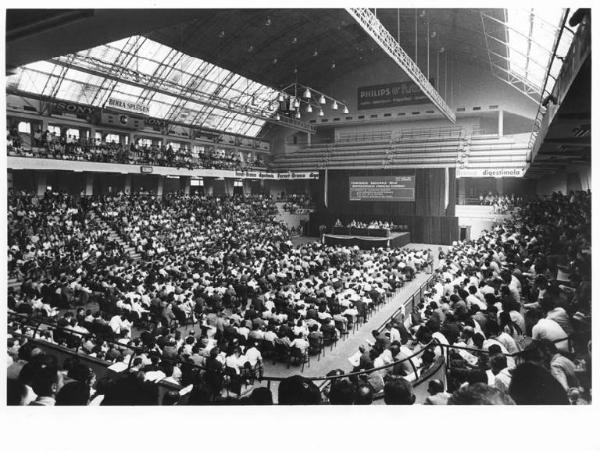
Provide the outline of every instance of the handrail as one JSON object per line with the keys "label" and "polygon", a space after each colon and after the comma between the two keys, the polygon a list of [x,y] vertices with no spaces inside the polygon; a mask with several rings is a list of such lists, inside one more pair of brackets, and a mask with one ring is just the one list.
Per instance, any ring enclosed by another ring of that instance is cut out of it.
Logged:
{"label": "handrail", "polygon": [[[11,155],[10,148],[7,152],[8,157],[14,157],[38,159],[50,160],[81,161],[88,163],[102,163],[136,165],[149,165],[163,167],[197,169],[209,169],[213,168],[217,169],[223,163],[231,165],[223,168],[228,170],[235,169],[241,170],[248,169],[255,169],[266,170],[267,166],[258,166],[252,163],[242,162],[238,164],[230,160],[215,158],[211,158],[189,157],[189,161],[180,160],[176,158],[170,161],[164,161],[161,163],[157,158],[152,158],[147,154],[140,156],[140,153],[134,152],[130,150],[111,152],[109,155],[111,161],[102,161],[91,159],[78,160],[76,154],[72,153],[63,153],[63,158],[58,158],[53,156],[37,154],[29,156],[24,152],[32,152],[32,150],[20,148],[14,148]],[[92,154],[86,151],[83,155],[84,157]]]}
{"label": "handrail", "polygon": [[[29,325],[32,323],[36,325],[33,338],[35,338],[41,325],[43,325],[54,330],[60,330],[62,329],[55,324],[26,316],[23,314],[12,312],[7,312],[7,317],[24,325]],[[411,295],[408,300],[391,315],[378,329],[380,331],[384,328],[387,323],[394,319],[395,316],[410,303],[409,301],[413,300],[416,292]],[[107,339],[103,339],[108,343],[117,346],[127,348],[136,352],[143,352],[145,348],[117,342]],[[82,338],[87,337],[96,337],[96,334],[90,332],[86,333],[69,330],[64,330],[65,333],[76,335]],[[433,278],[433,273],[419,288],[420,297],[422,297],[423,288],[429,285]],[[286,378],[275,378],[268,376],[263,376],[262,380],[282,380]],[[161,359],[167,361],[175,361],[178,359],[172,359],[161,357]],[[196,365],[192,365],[200,369],[206,369],[202,366]],[[133,359],[129,359],[130,366]],[[315,380],[320,380],[319,378],[315,378]]]}
{"label": "handrail", "polygon": [[[36,318],[26,317],[19,313],[7,312],[7,317],[19,322],[23,325],[30,325],[26,323],[34,323],[36,326],[34,330],[34,339],[37,334],[40,327],[43,325],[54,330],[64,330],[65,333],[76,335],[82,338],[93,337],[97,337],[97,335],[91,332],[86,333],[70,330],[65,330],[55,324],[49,322],[45,322]],[[135,351],[143,351],[143,348],[121,343],[111,340],[102,338],[106,342],[121,347],[125,347]]]}
{"label": "handrail", "polygon": [[[489,350],[459,346],[447,344],[439,344],[443,347],[450,349],[456,349],[463,350],[469,352],[483,353],[490,354]],[[521,350],[513,353],[501,353],[507,357],[517,357],[526,352],[525,350]],[[567,336],[567,337],[551,341],[553,344],[560,343],[564,341],[570,341],[572,338],[572,336]]]}
{"label": "handrail", "polygon": [[[421,368],[416,368],[413,359],[419,356],[427,350],[434,348],[438,346],[442,349],[442,365],[447,365],[447,349],[460,349],[467,352],[484,353],[490,354],[490,351],[476,348],[464,347],[440,343],[437,339],[433,339],[419,350],[408,356],[385,365],[365,370],[355,371],[341,375],[329,376],[305,377],[305,379],[312,381],[322,381],[319,387],[320,392],[324,389],[327,384],[335,380],[351,377],[358,377],[368,375],[375,372],[386,370],[404,362],[408,361],[413,369],[415,376],[415,380],[410,383],[417,385],[422,383],[421,376],[417,371]],[[285,377],[267,376],[262,375],[255,379],[260,382],[266,381],[269,386],[271,382],[279,382],[288,379],[289,375]],[[508,357],[516,357],[526,351],[522,350],[515,353],[502,353]],[[422,290],[433,278],[433,274],[419,289],[420,296],[422,296]],[[205,371],[213,371],[201,366],[191,363],[191,367]],[[571,340],[571,336],[553,341],[553,344],[567,340]],[[9,315],[16,316],[19,320],[27,319],[18,314],[10,313],[9,311]],[[41,321],[34,320],[38,322],[38,329],[41,324],[45,324],[56,328],[56,326],[45,323]],[[140,349],[134,347],[117,343],[120,346],[125,346],[134,349]],[[160,357],[165,361],[175,361],[178,359],[169,359]],[[128,370],[130,369],[133,359],[129,360]],[[74,330],[69,332],[77,333]],[[414,294],[409,298],[414,298]],[[38,340],[34,336],[33,340]]]}

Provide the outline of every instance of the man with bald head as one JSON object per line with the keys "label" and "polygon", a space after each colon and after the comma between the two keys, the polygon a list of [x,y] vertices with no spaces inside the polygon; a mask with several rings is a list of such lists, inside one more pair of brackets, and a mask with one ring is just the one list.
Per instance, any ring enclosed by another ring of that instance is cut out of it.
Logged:
{"label": "man with bald head", "polygon": [[443,382],[438,379],[433,379],[429,382],[427,391],[430,396],[428,396],[423,404],[428,405],[448,405],[448,400],[452,395],[444,391],[445,390]]}

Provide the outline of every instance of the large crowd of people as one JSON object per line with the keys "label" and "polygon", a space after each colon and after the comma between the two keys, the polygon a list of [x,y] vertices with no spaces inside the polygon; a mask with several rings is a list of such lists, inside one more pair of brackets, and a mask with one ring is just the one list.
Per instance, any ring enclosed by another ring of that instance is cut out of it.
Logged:
{"label": "large crowd of people", "polygon": [[[346,227],[376,230],[388,230],[393,231],[400,230],[401,226],[393,223],[393,221],[379,220],[374,220],[366,222],[360,220],[352,219],[347,223]],[[333,227],[344,227],[344,225],[340,219],[337,219]]]}
{"label": "large crowd of people", "polygon": [[227,151],[210,146],[205,151],[194,153],[184,146],[174,148],[171,144],[167,145],[131,143],[127,145],[112,141],[101,141],[94,139],[78,138],[72,135],[62,135],[58,136],[53,132],[37,130],[34,134],[34,138],[31,146],[25,146],[18,132],[13,129],[7,132],[8,156],[18,156],[96,162],[162,166],[192,169],[205,168],[235,170],[250,169],[265,169],[265,163],[256,157],[250,157],[243,161],[240,157],[239,152]]}
{"label": "large crowd of people", "polygon": [[[214,198],[173,194],[160,198],[146,194],[125,194],[77,199],[65,194],[49,192],[42,199],[25,193],[11,193],[9,200],[9,272],[22,282],[19,292],[9,292],[9,311],[26,318],[52,322],[52,326],[37,328],[13,317],[11,328],[13,371],[25,362],[31,363],[31,338],[45,340],[106,362],[123,363],[145,382],[166,380],[180,387],[192,384],[208,396],[208,402],[218,402],[224,389],[239,395],[243,384],[262,375],[262,361],[267,355],[288,361],[303,361],[312,349],[319,353],[326,342],[336,341],[430,260],[426,253],[404,249],[380,249],[364,252],[356,248],[328,247],[316,242],[293,247],[286,226],[275,219],[276,204],[264,196]],[[117,243],[107,239],[111,227],[143,257],[135,260]],[[33,353],[60,373],[59,365],[38,349]],[[194,333],[185,335],[181,327],[190,324]]]}
{"label": "large crowd of people", "polygon": [[508,213],[524,204],[524,198],[513,193],[509,194],[495,194],[490,191],[487,194],[483,193],[479,195],[479,204],[482,205],[492,206],[495,213],[502,214]]}
{"label": "large crowd of people", "polygon": [[425,372],[436,359],[444,359],[448,370],[446,385],[438,379],[430,380],[426,404],[585,404],[591,400],[591,213],[591,196],[588,191],[566,194],[554,193],[550,199],[532,201],[510,219],[483,234],[478,240],[458,243],[439,255],[441,265],[436,271],[436,283],[406,322],[398,321],[390,322],[383,334],[374,333],[374,342],[361,346],[353,372],[362,371],[361,375],[342,376],[331,383],[329,402],[333,403],[362,404],[364,393],[383,392],[385,403],[413,404],[415,400],[409,382],[415,370]]}
{"label": "large crowd of people", "polygon": [[305,194],[298,194],[294,193],[286,194],[282,192],[278,198],[278,202],[284,202],[283,210],[292,214],[307,214],[314,210],[315,205],[310,196]]}
{"label": "large crowd of people", "polygon": [[[159,198],[146,194],[122,194],[79,199],[51,191],[41,198],[23,193],[10,193],[8,213],[9,273],[23,282],[19,292],[8,292],[9,321],[9,393],[16,404],[45,405],[67,403],[105,404],[158,403],[156,381],[168,381],[175,389],[161,403],[182,403],[178,389],[192,387],[185,404],[272,403],[272,393],[263,386],[242,397],[242,386],[262,377],[264,358],[304,360],[314,348],[320,353],[324,343],[334,341],[432,260],[429,252],[403,248],[362,251],[356,248],[325,246],[317,242],[293,246],[286,226],[276,220],[273,200],[262,196],[214,198],[173,194]],[[447,380],[430,379],[426,404],[583,404],[591,401],[591,193],[577,192],[534,201],[474,241],[460,242],[441,252],[432,287],[410,313],[394,319],[358,348],[349,377],[339,368],[327,376],[335,376],[322,393],[311,380],[296,375],[278,384],[278,403],[368,404],[381,395],[387,404],[411,404],[416,402],[411,383],[442,360],[447,367]],[[76,357],[61,363],[43,352],[32,338],[75,349],[76,354],[125,365],[129,376],[118,381],[97,380]],[[143,257],[135,260],[108,236],[108,225]],[[52,327],[35,327],[34,318],[52,322]]]}

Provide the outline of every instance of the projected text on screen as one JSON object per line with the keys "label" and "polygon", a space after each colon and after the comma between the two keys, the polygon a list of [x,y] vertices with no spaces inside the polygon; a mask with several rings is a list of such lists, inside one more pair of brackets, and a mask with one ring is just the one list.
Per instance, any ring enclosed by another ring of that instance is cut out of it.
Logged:
{"label": "projected text on screen", "polygon": [[415,175],[408,175],[406,176],[351,176],[349,179],[349,201],[415,201]]}

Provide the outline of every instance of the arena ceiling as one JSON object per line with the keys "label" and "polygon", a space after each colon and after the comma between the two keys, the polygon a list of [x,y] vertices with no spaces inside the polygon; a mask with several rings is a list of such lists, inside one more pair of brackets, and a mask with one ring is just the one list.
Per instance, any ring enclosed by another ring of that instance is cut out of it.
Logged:
{"label": "arena ceiling", "polygon": [[[152,56],[150,48],[145,56],[154,61],[152,72],[139,74],[157,79],[177,70],[175,54],[216,66],[243,82],[249,79],[265,93],[274,94],[269,88],[281,89],[296,81],[320,90],[348,72],[388,57],[344,9],[197,9],[193,10],[47,10],[41,11],[7,10],[7,70],[17,74],[23,64],[55,57],[71,58],[75,54],[90,54],[88,49],[110,43],[113,47],[122,48],[121,42],[144,39],[157,49],[170,49]],[[376,9],[376,16],[429,78],[436,76],[436,66],[449,58],[489,71],[538,103],[543,96],[542,84],[548,69],[549,54],[563,11],[549,8],[542,10],[469,9]],[[209,128],[224,129],[230,123],[231,132],[255,136],[264,122],[260,119],[249,119],[242,114],[234,116],[217,112],[220,119]],[[164,99],[161,117],[176,118],[190,108],[186,101]],[[209,109],[203,108],[186,116],[203,125]],[[208,96],[222,91],[232,78],[219,79],[218,88],[213,84]],[[133,84],[132,96],[148,97],[147,90]],[[174,97],[189,95],[190,86],[182,83]],[[116,77],[122,74],[122,66],[105,69]],[[556,59],[549,72],[558,73],[561,62]],[[46,75],[51,78],[55,66],[46,66]],[[111,54],[101,48],[94,50],[97,55]],[[110,57],[103,63],[116,64],[115,58]],[[250,86],[239,86],[242,91],[248,91]],[[138,69],[125,65],[127,72]],[[87,81],[104,83],[87,77]]]}
{"label": "arena ceiling", "polygon": [[590,91],[592,79],[591,58],[588,59],[581,68],[559,108],[538,151],[527,172],[528,177],[539,177],[550,176],[566,166],[576,164],[588,166],[591,164],[591,100]]}

